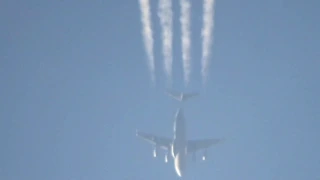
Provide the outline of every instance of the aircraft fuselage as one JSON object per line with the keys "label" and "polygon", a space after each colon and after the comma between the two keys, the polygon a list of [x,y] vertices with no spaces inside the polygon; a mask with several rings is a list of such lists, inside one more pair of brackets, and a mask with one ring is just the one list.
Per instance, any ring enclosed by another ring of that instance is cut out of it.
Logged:
{"label": "aircraft fuselage", "polygon": [[172,151],[171,151],[174,162],[175,169],[177,173],[180,177],[183,176],[184,173],[186,168],[186,161],[187,151],[186,146],[187,148],[186,131],[186,126],[182,109],[178,109],[178,110],[175,117],[174,124],[174,129],[173,127],[174,135],[172,147]]}

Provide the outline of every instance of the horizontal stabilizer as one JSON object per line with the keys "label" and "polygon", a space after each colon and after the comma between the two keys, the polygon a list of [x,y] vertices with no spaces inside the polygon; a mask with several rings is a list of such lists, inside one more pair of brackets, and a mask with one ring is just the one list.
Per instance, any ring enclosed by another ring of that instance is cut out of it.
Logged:
{"label": "horizontal stabilizer", "polygon": [[199,93],[186,93],[180,92],[180,93],[167,90],[166,93],[174,99],[178,100],[179,101],[185,101],[191,98],[192,97],[199,95]]}

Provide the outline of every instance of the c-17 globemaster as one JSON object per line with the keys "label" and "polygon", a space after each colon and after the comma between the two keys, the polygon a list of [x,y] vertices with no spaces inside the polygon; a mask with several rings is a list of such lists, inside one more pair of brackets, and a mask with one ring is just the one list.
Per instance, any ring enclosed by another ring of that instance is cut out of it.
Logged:
{"label": "c-17 globemaster", "polygon": [[177,175],[181,177],[184,176],[186,168],[186,163],[187,155],[192,154],[195,161],[195,154],[197,150],[205,149],[204,151],[203,160],[205,160],[207,155],[207,150],[210,146],[218,143],[223,141],[223,139],[214,139],[192,140],[186,140],[186,125],[183,113],[183,109],[179,108],[175,115],[173,129],[174,133],[173,138],[161,137],[152,134],[141,132],[137,130],[136,135],[148,141],[154,145],[154,149],[153,154],[156,158],[158,148],[162,148],[162,149],[166,150],[165,161],[167,164],[168,160],[168,151],[171,151],[172,158],[174,159],[174,165]]}

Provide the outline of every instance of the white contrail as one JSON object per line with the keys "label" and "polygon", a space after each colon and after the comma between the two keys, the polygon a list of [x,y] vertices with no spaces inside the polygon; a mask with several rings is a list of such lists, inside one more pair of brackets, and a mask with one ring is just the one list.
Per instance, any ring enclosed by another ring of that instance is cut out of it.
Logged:
{"label": "white contrail", "polygon": [[181,12],[180,20],[181,26],[181,30],[182,34],[181,38],[182,50],[182,57],[183,61],[184,77],[185,82],[187,85],[189,81],[190,71],[191,73],[190,67],[191,69],[190,60],[190,47],[191,43],[190,36],[190,11],[191,5],[189,0],[180,0]]}
{"label": "white contrail", "polygon": [[201,71],[203,79],[203,82],[206,82],[207,74],[208,74],[209,62],[209,58],[211,45],[212,41],[211,36],[212,38],[212,33],[214,25],[214,20],[213,22],[214,16],[214,0],[204,0],[203,9],[203,26],[201,34],[202,36],[202,71]]}
{"label": "white contrail", "polygon": [[170,0],[159,0],[158,11],[158,15],[160,19],[160,23],[162,28],[162,45],[164,60],[164,64],[165,70],[170,82],[171,82],[172,66],[172,40],[173,36],[172,29],[172,15],[173,17],[172,8],[172,1]]}
{"label": "white contrail", "polygon": [[153,37],[153,32],[152,27],[151,16],[149,0],[139,0],[141,13],[142,31],[144,42],[145,47],[149,62],[150,63],[148,63],[151,75],[151,78],[154,83],[155,80],[155,74],[154,76],[155,66],[154,58],[153,45],[154,42]]}

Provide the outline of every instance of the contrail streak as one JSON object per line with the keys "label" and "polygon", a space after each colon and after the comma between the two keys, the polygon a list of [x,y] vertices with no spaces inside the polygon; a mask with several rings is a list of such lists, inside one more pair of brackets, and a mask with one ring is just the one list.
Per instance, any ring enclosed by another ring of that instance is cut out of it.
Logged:
{"label": "contrail streak", "polygon": [[212,41],[211,36],[212,38],[212,33],[214,25],[214,20],[213,22],[214,16],[214,0],[204,0],[203,9],[203,26],[201,34],[202,36],[203,41],[202,42],[202,71],[201,71],[203,79],[203,82],[206,82],[207,74],[208,74],[209,62],[209,58],[211,45]]}
{"label": "contrail streak", "polygon": [[180,20],[181,26],[181,30],[182,34],[181,38],[182,50],[182,57],[183,61],[184,77],[185,83],[188,84],[189,82],[189,78],[191,70],[189,69],[191,68],[190,61],[190,46],[191,42],[190,37],[190,9],[191,5],[189,0],[180,0],[181,12]]}
{"label": "contrail streak", "polygon": [[162,29],[162,46],[164,59],[164,63],[165,71],[168,77],[170,82],[171,82],[172,67],[172,40],[173,36],[172,29],[172,2],[171,0],[159,0],[158,13],[159,19],[160,17],[160,22]]}
{"label": "contrail streak", "polygon": [[152,27],[151,16],[149,0],[139,0],[141,13],[142,31],[144,42],[145,47],[149,62],[148,64],[151,75],[152,82],[156,81],[155,80],[155,74],[154,76],[155,66],[154,58],[153,45],[154,42],[153,37],[153,32]]}

